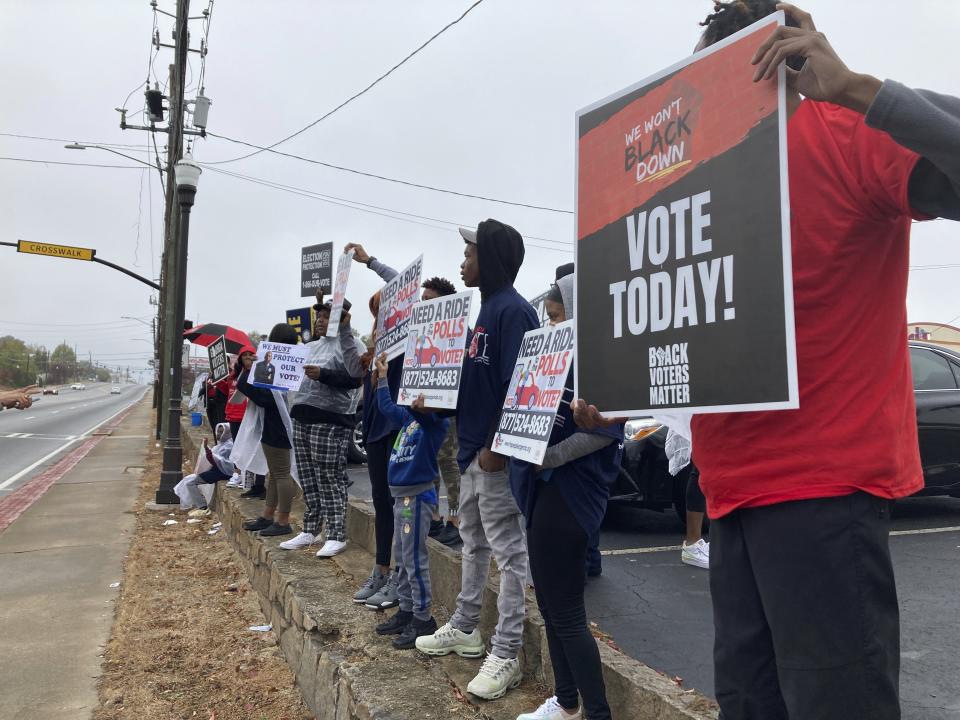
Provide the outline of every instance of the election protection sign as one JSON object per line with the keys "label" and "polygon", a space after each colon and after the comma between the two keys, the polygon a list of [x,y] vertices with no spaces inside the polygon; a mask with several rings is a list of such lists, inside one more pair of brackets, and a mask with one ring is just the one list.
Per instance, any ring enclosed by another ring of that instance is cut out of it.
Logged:
{"label": "election protection sign", "polygon": [[354,253],[352,249],[340,255],[334,285],[330,316],[326,337],[337,337],[339,330],[339,325],[343,307],[343,303],[349,278]]}
{"label": "election protection sign", "polygon": [[257,360],[250,370],[250,381],[253,386],[286,392],[290,390],[298,390],[304,378],[304,366],[308,351],[307,346],[275,343],[265,341],[260,343],[257,349]]}
{"label": "election protection sign", "polygon": [[458,294],[445,296],[415,304],[411,311],[398,400],[398,404],[409,405],[422,393],[429,408],[456,409],[468,331],[472,292]]}
{"label": "election protection sign", "polygon": [[574,322],[570,320],[529,331],[524,335],[492,445],[492,451],[537,464],[541,463],[545,454],[574,354]]}
{"label": "election protection sign", "polygon": [[328,242],[301,248],[301,297],[314,296],[319,289],[325,295],[330,293],[332,288],[332,274],[333,242]]}
{"label": "election protection sign", "polygon": [[404,354],[412,307],[419,299],[423,259],[421,255],[381,289],[380,304],[377,321],[376,355],[386,352],[389,360]]}
{"label": "election protection sign", "polygon": [[230,370],[225,341],[225,337],[221,336],[207,347],[208,352],[210,371],[210,377],[213,383],[217,383],[227,378],[230,374]]}
{"label": "election protection sign", "polygon": [[680,410],[704,413],[798,408],[786,159],[786,117],[784,69],[776,80],[753,82],[752,55],[785,16],[780,12],[577,114],[577,232],[576,257],[577,394],[611,416]]}

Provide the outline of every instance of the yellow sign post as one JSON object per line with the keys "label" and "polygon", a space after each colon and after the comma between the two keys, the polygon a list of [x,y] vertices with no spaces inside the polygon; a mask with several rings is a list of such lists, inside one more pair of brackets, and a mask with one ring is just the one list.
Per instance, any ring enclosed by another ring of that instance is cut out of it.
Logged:
{"label": "yellow sign post", "polygon": [[17,248],[18,252],[87,261],[93,261],[96,250],[92,249],[22,240],[18,240]]}

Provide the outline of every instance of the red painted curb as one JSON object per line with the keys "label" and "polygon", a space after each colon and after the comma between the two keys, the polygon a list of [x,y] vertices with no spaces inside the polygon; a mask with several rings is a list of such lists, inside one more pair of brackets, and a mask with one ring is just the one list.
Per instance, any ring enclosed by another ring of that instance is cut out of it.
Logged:
{"label": "red painted curb", "polygon": [[[44,472],[26,483],[0,501],[0,533],[8,527],[23,513],[45,494],[49,488],[77,465],[106,435],[93,435]],[[93,433],[115,429],[139,403],[134,403],[126,410],[111,420],[112,424],[108,427],[100,426]]]}

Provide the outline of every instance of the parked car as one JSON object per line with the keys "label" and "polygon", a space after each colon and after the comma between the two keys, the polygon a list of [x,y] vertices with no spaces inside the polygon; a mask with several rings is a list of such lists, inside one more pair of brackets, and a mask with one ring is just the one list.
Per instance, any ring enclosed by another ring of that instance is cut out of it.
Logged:
{"label": "parked car", "polygon": [[44,387],[42,393],[44,395],[59,395],[59,387]]}
{"label": "parked car", "polygon": [[[931,343],[911,341],[909,345],[917,418],[919,447],[925,485],[916,496],[945,495],[960,497],[960,353]],[[625,441],[619,477],[611,490],[611,501],[661,511],[673,505],[683,523],[686,509],[685,494],[689,466],[673,477],[668,473],[668,463],[664,450],[667,428],[648,418],[628,422],[628,436]]]}
{"label": "parked car", "polygon": [[118,386],[113,386],[111,389],[110,394],[121,394],[121,388]]}
{"label": "parked car", "polygon": [[348,445],[348,462],[352,464],[365,464],[367,460],[367,454],[365,448],[363,436],[362,407],[362,401],[356,412],[356,423]]}

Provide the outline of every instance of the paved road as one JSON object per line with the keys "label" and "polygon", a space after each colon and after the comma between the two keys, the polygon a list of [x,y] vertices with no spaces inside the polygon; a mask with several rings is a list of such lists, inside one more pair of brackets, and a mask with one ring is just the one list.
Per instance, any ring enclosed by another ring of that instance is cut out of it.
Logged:
{"label": "paved road", "polygon": [[[707,571],[683,565],[680,561],[681,528],[673,510],[661,513],[613,505],[608,512],[600,540],[604,561],[602,577],[589,581],[586,593],[588,614],[625,652],[667,675],[682,677],[684,686],[713,696],[712,658],[713,626]],[[960,498],[912,498],[899,502],[895,508],[891,543],[901,607],[902,648],[901,690],[904,720],[959,720],[960,712],[960,627],[956,622],[960,608]],[[354,483],[349,492],[357,497],[370,498],[369,481],[363,466],[349,469]]]}
{"label": "paved road", "polygon": [[91,382],[83,392],[63,388],[60,395],[40,396],[33,406],[25,411],[7,410],[0,412],[0,499],[54,462],[67,450],[105,421],[141,398],[147,390],[146,386],[122,384],[120,395],[110,395],[111,385]]}

